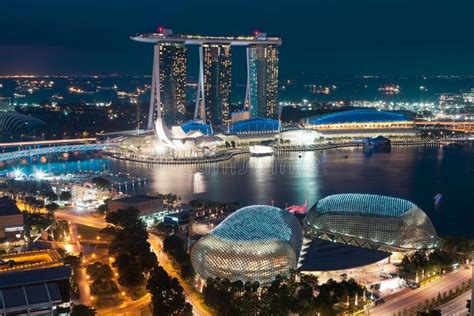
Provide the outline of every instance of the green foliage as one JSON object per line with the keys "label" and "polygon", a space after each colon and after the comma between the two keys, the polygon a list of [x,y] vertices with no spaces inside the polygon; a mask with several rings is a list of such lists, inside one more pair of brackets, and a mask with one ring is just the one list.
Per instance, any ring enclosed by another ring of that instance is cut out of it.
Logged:
{"label": "green foliage", "polygon": [[87,274],[92,278],[92,283],[90,287],[91,293],[98,296],[104,296],[116,294],[120,291],[115,281],[112,280],[113,276],[113,272],[110,266],[106,264],[99,262],[95,262],[95,263],[88,265],[86,269]]}
{"label": "green foliage", "polygon": [[139,211],[132,208],[120,209],[116,212],[110,213],[106,216],[106,221],[111,224],[115,225],[114,229],[107,229],[108,232],[112,232],[114,236],[109,246],[109,253],[116,257],[116,263],[119,273],[119,283],[128,286],[137,286],[143,283],[144,279],[143,274],[152,270],[156,266],[157,259],[154,253],[150,252],[150,245],[148,241],[148,235],[145,225],[138,217]]}
{"label": "green foliage", "polygon": [[464,261],[470,258],[472,251],[474,251],[474,241],[463,237],[453,236],[448,236],[440,239],[440,246],[439,248],[447,253],[454,259],[458,261]]}
{"label": "green foliage", "polygon": [[96,262],[87,266],[86,271],[88,275],[89,275],[94,279],[109,279],[113,277],[113,272],[111,268],[108,264],[105,264],[100,262]]}
{"label": "green foliage", "polygon": [[[291,313],[302,315],[314,315],[318,313],[322,315],[337,315],[333,305],[346,301],[348,295],[353,298],[357,292],[361,296],[364,290],[352,279],[340,283],[330,279],[327,284],[319,285],[317,277],[306,275],[302,275],[298,283],[291,274],[289,278],[278,277],[269,285],[261,286],[257,283],[248,283],[244,284],[240,281],[231,282],[227,279],[209,278],[203,290],[204,301],[215,310],[217,315],[287,315]],[[319,292],[319,296],[314,296],[315,291]]]}
{"label": "green foliage", "polygon": [[54,213],[59,207],[59,205],[53,202],[54,203],[52,203],[45,205],[46,210],[50,213]]}
{"label": "green foliage", "polygon": [[134,225],[135,223],[138,219],[139,214],[139,210],[129,207],[131,208],[117,210],[117,212],[112,212],[108,214],[107,214],[106,218],[105,218],[107,222],[116,226],[124,227],[128,225]]}
{"label": "green foliage", "polygon": [[51,200],[55,200],[58,198],[53,191],[51,186],[48,181],[27,180],[21,181],[17,181],[12,179],[2,183],[0,183],[0,190],[17,196],[37,196],[45,198],[47,197]]}
{"label": "green foliage", "polygon": [[108,213],[109,212],[109,208],[107,204],[102,204],[100,205],[96,208],[96,212],[99,214],[104,215]]}
{"label": "green foliage", "polygon": [[75,305],[72,307],[71,316],[94,316],[96,313],[94,309],[88,306],[84,305],[80,304],[82,305]]}
{"label": "green foliage", "polygon": [[171,278],[161,266],[158,266],[153,269],[147,282],[147,290],[151,293],[152,297],[153,315],[158,316],[180,315],[185,316],[192,316],[192,306],[186,302],[184,293],[181,286],[176,278]]}
{"label": "green foliage", "polygon": [[99,189],[106,190],[110,189],[111,185],[110,181],[108,179],[101,177],[93,177],[92,180],[93,185]]}
{"label": "green foliage", "polygon": [[414,279],[418,273],[419,275],[423,270],[427,275],[427,273],[436,274],[440,274],[451,270],[454,263],[459,261],[460,258],[459,255],[442,249],[437,249],[428,255],[422,251],[418,251],[414,253],[411,257],[405,256],[402,261],[400,265],[400,271],[406,276]]}
{"label": "green foliage", "polygon": [[143,284],[145,279],[142,271],[140,270],[138,260],[134,257],[127,254],[119,254],[116,259],[116,265],[118,269],[119,274],[119,278],[118,280],[120,284],[126,286],[131,287],[135,287]]}
{"label": "green foliage", "polygon": [[71,193],[67,191],[64,191],[60,193],[59,198],[62,201],[70,201],[72,197]]}
{"label": "green foliage", "polygon": [[80,295],[79,290],[79,271],[81,260],[81,258],[82,254],[78,256],[69,255],[63,256],[63,260],[66,265],[70,265],[71,267],[72,272],[70,286],[71,296],[74,298],[79,298]]}
{"label": "green foliage", "polygon": [[192,266],[191,261],[190,255],[186,252],[184,243],[181,238],[174,234],[173,234],[166,237],[163,242],[163,248],[164,252],[170,255],[173,259],[180,267],[182,277],[188,279],[194,277],[195,272]]}
{"label": "green foliage", "polygon": [[93,281],[90,287],[90,290],[93,295],[102,296],[117,294],[119,290],[117,285],[113,280],[104,278],[98,278]]}

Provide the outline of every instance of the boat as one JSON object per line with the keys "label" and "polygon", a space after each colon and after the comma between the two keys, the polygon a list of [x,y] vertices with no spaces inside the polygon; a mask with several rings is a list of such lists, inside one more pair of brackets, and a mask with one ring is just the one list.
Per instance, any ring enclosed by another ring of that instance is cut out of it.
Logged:
{"label": "boat", "polygon": [[269,146],[261,145],[252,145],[249,147],[250,151],[250,155],[256,157],[265,156],[269,156],[273,155],[274,152],[273,147]]}

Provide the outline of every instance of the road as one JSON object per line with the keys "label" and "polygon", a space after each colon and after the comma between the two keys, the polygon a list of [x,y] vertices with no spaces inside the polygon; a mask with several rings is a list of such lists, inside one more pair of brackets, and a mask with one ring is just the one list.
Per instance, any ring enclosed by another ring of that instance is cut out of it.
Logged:
{"label": "road", "polygon": [[69,221],[73,223],[96,228],[100,228],[100,229],[104,228],[108,225],[103,218],[95,217],[92,215],[85,213],[74,212],[74,211],[70,209],[60,210],[55,211],[55,216],[61,219]]}
{"label": "road", "polygon": [[151,233],[150,232],[148,241],[149,241],[154,253],[156,254],[159,263],[168,274],[172,277],[177,278],[182,287],[185,294],[188,302],[193,306],[193,314],[199,316],[212,316],[212,314],[207,307],[203,303],[201,299],[187,282],[185,282],[174,268],[167,256],[163,253],[162,248],[162,243],[158,236]]}
{"label": "road", "polygon": [[[158,258],[158,262],[171,277],[176,277],[182,286],[188,302],[193,306],[193,314],[199,316],[212,316],[207,307],[202,303],[200,298],[188,284],[189,283],[183,281],[166,256],[161,250],[161,240],[156,235],[149,233],[149,241],[152,249]],[[56,217],[69,221],[72,223],[79,224],[96,228],[103,228],[107,225],[104,219],[84,212],[82,213],[75,212],[71,210],[57,210],[55,213]],[[127,314],[140,309],[147,305],[151,302],[151,295],[147,295],[131,303],[117,307],[113,309],[109,309],[101,310],[99,314],[105,313],[110,315],[113,311],[113,315],[123,314]]]}
{"label": "road", "polygon": [[466,306],[467,300],[470,299],[471,295],[471,291],[470,290],[450,301],[440,306],[441,311],[442,315],[451,316],[466,316],[468,312]]}
{"label": "road", "polygon": [[439,293],[447,292],[451,289],[455,290],[457,286],[471,278],[471,268],[467,269],[461,268],[447,274],[440,278],[415,290],[410,291],[399,296],[381,305],[375,307],[369,310],[371,315],[393,315],[404,309],[404,308],[409,309],[416,306],[419,303],[424,304],[426,298],[430,300],[437,297]]}

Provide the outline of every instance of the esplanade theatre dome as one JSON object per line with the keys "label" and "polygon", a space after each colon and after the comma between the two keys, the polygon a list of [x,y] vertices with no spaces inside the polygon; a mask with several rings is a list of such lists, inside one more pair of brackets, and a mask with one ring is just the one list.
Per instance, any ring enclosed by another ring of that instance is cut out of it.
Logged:
{"label": "esplanade theatre dome", "polygon": [[196,242],[191,252],[191,258],[193,266],[199,276],[204,279],[211,277],[227,278],[232,281],[239,280],[244,281],[257,281],[262,284],[269,283],[278,275],[286,275],[292,269],[296,269],[302,244],[302,229],[300,224],[293,214],[272,206],[260,205],[255,205],[239,209],[228,217],[207,235]]}
{"label": "esplanade theatre dome", "polygon": [[431,221],[422,209],[413,203],[403,199],[392,197],[368,194],[337,194],[321,199],[310,211],[305,221],[309,232],[321,238],[362,247],[392,251],[405,251],[427,249],[433,249],[437,243],[437,234]]}

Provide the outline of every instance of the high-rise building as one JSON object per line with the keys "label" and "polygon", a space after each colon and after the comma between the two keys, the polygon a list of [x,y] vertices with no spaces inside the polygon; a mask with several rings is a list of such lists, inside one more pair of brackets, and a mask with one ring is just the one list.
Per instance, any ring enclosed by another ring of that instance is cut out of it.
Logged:
{"label": "high-rise building", "polygon": [[231,71],[232,66],[231,55],[231,46],[247,47],[247,85],[245,97],[245,107],[253,117],[274,117],[277,109],[278,77],[278,47],[283,43],[279,37],[267,37],[266,33],[257,32],[250,36],[210,36],[173,34],[172,30],[160,28],[156,33],[142,34],[130,37],[135,41],[155,44],[152,86],[148,124],[149,129],[153,127],[153,122],[158,116],[163,117],[168,124],[182,123],[185,112],[186,51],[186,46],[191,45],[199,46],[199,76],[194,114],[194,119],[200,119],[209,124],[220,125],[230,121]]}
{"label": "high-rise building", "polygon": [[247,47],[247,59],[248,77],[245,106],[250,110],[252,117],[274,117],[277,109],[278,81],[278,59],[279,61],[278,49],[276,45],[262,44],[252,44]]}
{"label": "high-rise building", "polygon": [[186,47],[181,44],[170,44],[166,45],[160,45],[160,50],[161,64],[160,79],[161,100],[163,112],[163,116],[166,122],[170,124],[183,123],[185,120],[185,100],[186,78]]}
{"label": "high-rise building", "polygon": [[202,44],[200,48],[201,49],[202,75],[200,79],[202,83],[201,101],[204,106],[201,110],[200,117],[210,124],[219,125],[228,122],[230,118],[231,75],[232,60],[231,62],[231,46],[219,44]]}
{"label": "high-rise building", "polygon": [[[155,45],[154,77],[159,75],[159,91],[157,91],[157,83],[154,81],[152,85],[152,100],[155,104],[149,109],[155,113],[149,117],[154,120],[158,114],[158,110],[157,103],[160,102],[161,115],[164,119],[166,123],[172,125],[185,122],[185,97],[186,89],[187,49],[184,44],[176,43],[160,42]],[[149,120],[149,128],[151,124]]]}

